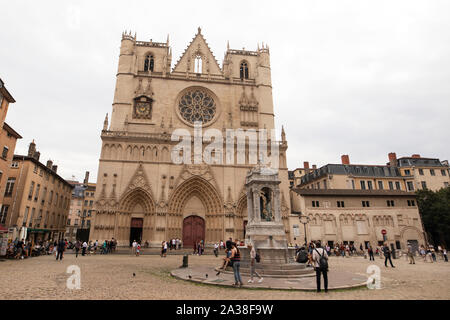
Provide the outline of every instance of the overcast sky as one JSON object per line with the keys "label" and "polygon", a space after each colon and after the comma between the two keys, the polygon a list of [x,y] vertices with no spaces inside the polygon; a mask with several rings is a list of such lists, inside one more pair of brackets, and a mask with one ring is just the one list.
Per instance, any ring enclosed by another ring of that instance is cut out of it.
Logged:
{"label": "overcast sky", "polygon": [[43,164],[50,158],[58,165],[58,173],[68,180],[73,175],[79,180],[83,179],[85,170],[91,171],[92,180],[96,180],[101,143],[100,135],[105,114],[111,112],[121,35],[124,30],[136,31],[138,40],[165,42],[169,33],[173,52],[172,67],[200,27],[220,65],[229,39],[231,48],[255,50],[258,42],[268,43],[270,48],[273,92],[277,128],[285,127],[288,143],[288,165],[290,169],[302,166],[304,160],[319,166],[329,163],[340,163],[340,154],[349,154],[351,163],[385,164],[388,152],[396,152],[398,157],[416,153],[445,160],[450,158],[448,138],[450,131],[450,1],[361,1],[311,0],[303,1],[117,1],[4,1],[1,6],[0,31],[0,76],[17,102],[11,105],[6,121],[24,137],[16,146],[16,154],[26,154],[29,142],[35,138]]}

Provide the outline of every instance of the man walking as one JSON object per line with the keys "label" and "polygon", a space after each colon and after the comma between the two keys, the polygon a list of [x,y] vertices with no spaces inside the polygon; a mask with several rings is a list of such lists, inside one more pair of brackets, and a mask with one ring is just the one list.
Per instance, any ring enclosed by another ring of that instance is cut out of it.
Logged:
{"label": "man walking", "polygon": [[65,242],[62,238],[58,243],[57,245],[57,249],[56,262],[59,258],[61,261],[63,257],[63,253],[65,250],[66,243]]}
{"label": "man walking", "polygon": [[78,257],[79,249],[80,251],[81,244],[79,240],[77,240],[75,244],[75,248],[76,258]]}
{"label": "man walking", "polygon": [[375,261],[374,256],[373,249],[370,244],[368,250],[369,257],[369,261]]}
{"label": "man walking", "polygon": [[410,265],[411,264],[415,264],[414,256],[412,247],[410,243],[408,241],[407,248],[407,253]]}
{"label": "man walking", "polygon": [[323,275],[324,281],[324,286],[325,292],[328,292],[328,279],[327,275],[328,269],[328,256],[326,252],[321,246],[321,245],[320,241],[318,241],[314,250],[313,251],[313,260],[316,273],[317,291],[317,292],[321,292],[321,274]]}
{"label": "man walking", "polygon": [[87,244],[85,240],[82,245],[82,256],[85,256],[86,252]]}
{"label": "man walking", "polygon": [[382,249],[383,252],[385,257],[385,267],[388,267],[387,263],[388,259],[392,268],[396,268],[395,267],[392,262],[391,257],[391,251],[387,244],[388,243],[384,243],[384,245]]}

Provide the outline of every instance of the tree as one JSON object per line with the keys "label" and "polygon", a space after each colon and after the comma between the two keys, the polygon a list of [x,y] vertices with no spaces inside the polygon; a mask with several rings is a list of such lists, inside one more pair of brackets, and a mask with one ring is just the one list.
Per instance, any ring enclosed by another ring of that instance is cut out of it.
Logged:
{"label": "tree", "polygon": [[450,244],[450,187],[446,187],[434,192],[428,189],[416,191],[418,205],[425,230],[429,237],[429,241],[434,245],[443,245],[447,248],[447,244]]}

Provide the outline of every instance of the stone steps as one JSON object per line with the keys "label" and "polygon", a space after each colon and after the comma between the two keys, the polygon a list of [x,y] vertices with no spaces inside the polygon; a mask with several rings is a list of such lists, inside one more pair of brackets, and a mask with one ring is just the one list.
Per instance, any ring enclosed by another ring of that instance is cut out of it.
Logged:
{"label": "stone steps", "polygon": [[[259,274],[264,277],[275,278],[291,278],[293,279],[298,278],[311,277],[315,276],[315,271],[311,268],[307,268],[302,270],[291,270],[287,271],[273,270],[255,269]],[[250,270],[246,268],[241,268],[240,271],[241,275],[246,276],[250,276]],[[229,274],[233,274],[233,270],[230,268],[226,268],[228,269],[224,271],[220,269],[221,273]],[[217,271],[219,269],[214,269]]]}

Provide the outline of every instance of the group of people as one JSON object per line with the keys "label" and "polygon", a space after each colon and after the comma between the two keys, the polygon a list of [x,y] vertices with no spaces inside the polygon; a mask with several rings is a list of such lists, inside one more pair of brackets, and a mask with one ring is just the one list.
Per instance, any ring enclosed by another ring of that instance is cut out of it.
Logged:
{"label": "group of people", "polygon": [[52,240],[48,240],[44,241],[40,240],[33,242],[31,240],[19,239],[17,238],[13,241],[9,239],[6,254],[6,258],[23,259],[28,258],[28,257],[46,254],[51,254],[53,251],[53,247],[56,246],[57,242]]}
{"label": "group of people", "polygon": [[77,258],[80,250],[83,257],[87,254],[96,254],[98,250],[101,254],[106,254],[111,253],[115,251],[117,246],[117,241],[113,238],[110,240],[106,240],[105,239],[103,243],[101,243],[97,240],[94,242],[90,240],[89,242],[77,240],[76,241],[73,246],[73,250],[75,251],[76,255]]}
{"label": "group of people", "polygon": [[446,262],[448,262],[448,259],[447,252],[446,248],[440,245],[439,245],[436,250],[433,245],[430,245],[426,247],[422,245],[419,250],[419,252],[424,262],[431,262],[429,263],[437,262],[437,258],[439,257]]}
{"label": "group of people", "polygon": [[[238,240],[232,241],[232,238],[230,238],[224,245],[222,240],[221,240],[220,244],[216,244],[218,249],[223,247],[223,244],[225,248],[225,256],[221,265],[218,269],[219,270],[216,275],[220,275],[221,271],[226,269],[229,265],[233,268],[234,278],[235,282],[234,282],[233,286],[238,287],[242,287],[243,283],[242,278],[240,272],[240,266],[241,254],[238,245],[241,244]],[[255,275],[259,277],[259,282],[262,282],[263,278],[256,272],[256,267],[255,263],[257,259],[256,249],[250,244],[247,246],[250,250],[251,261],[250,266],[250,273],[251,279],[247,282],[252,283],[253,281],[253,276]]]}

